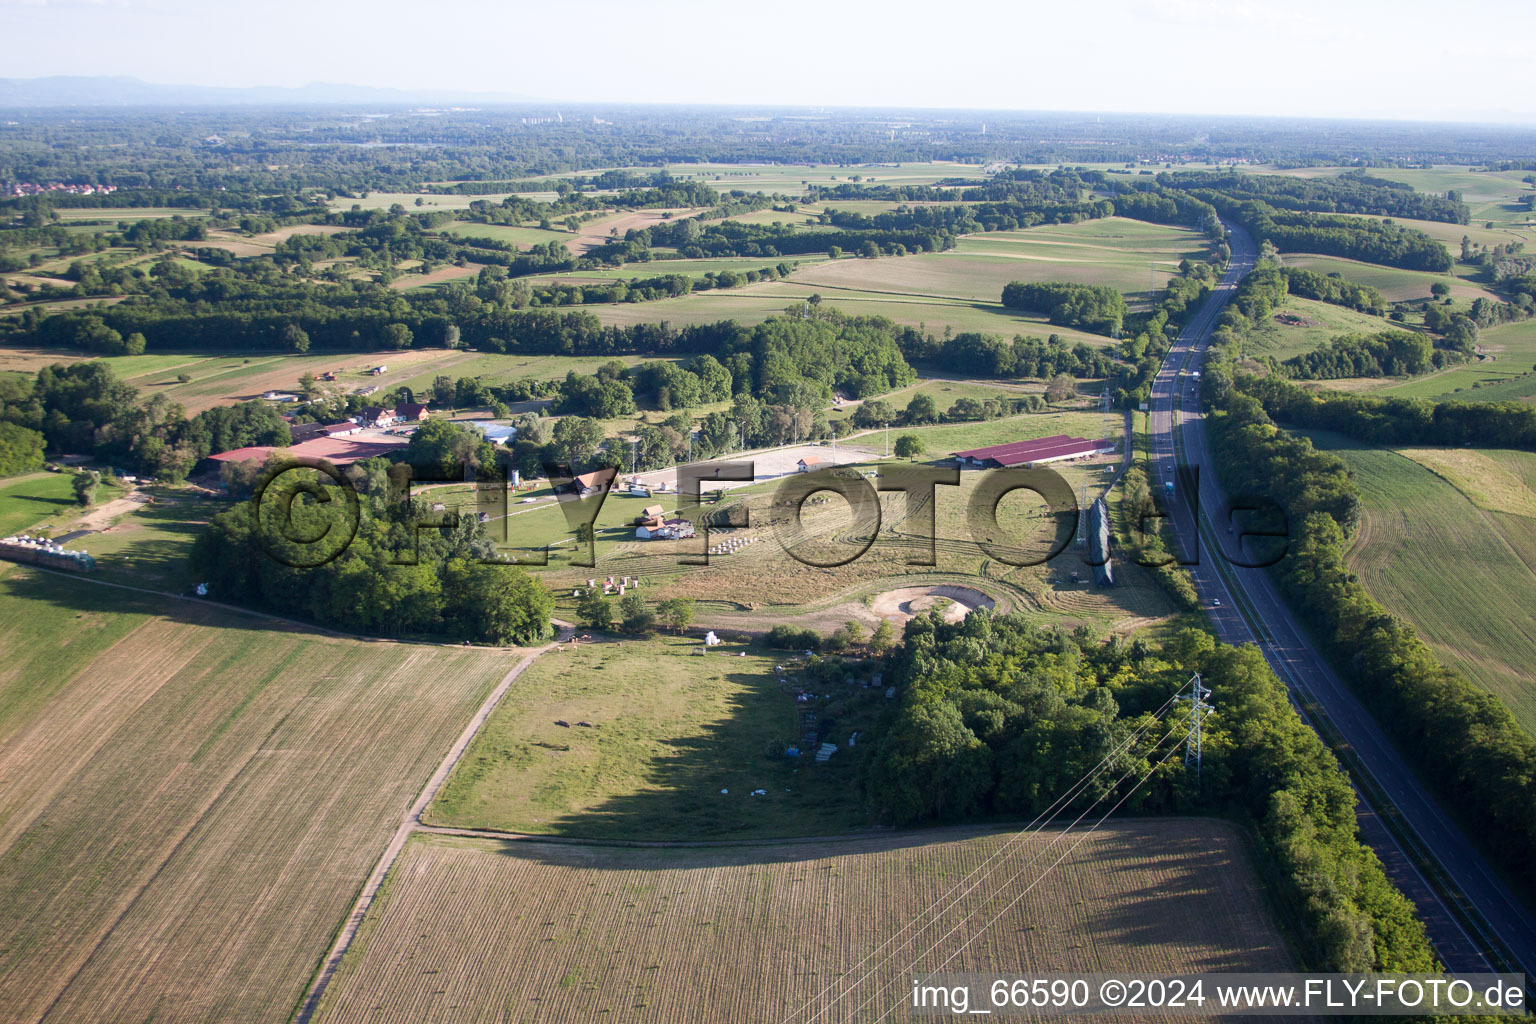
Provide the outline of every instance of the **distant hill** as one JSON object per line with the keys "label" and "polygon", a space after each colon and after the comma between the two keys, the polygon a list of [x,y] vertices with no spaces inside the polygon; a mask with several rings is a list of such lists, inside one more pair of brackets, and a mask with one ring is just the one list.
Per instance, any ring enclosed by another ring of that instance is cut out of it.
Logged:
{"label": "distant hill", "polygon": [[0,108],[52,107],[278,105],[448,105],[532,102],[536,97],[513,93],[480,93],[446,90],[412,90],[317,82],[298,87],[218,87],[153,83],[126,76],[54,76],[28,79],[0,79]]}

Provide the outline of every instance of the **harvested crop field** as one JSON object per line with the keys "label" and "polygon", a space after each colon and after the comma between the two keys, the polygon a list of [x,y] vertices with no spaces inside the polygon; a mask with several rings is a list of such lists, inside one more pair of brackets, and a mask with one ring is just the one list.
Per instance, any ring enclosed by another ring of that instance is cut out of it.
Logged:
{"label": "harvested crop field", "polygon": [[954,250],[873,260],[848,258],[820,264],[792,276],[794,283],[825,288],[998,303],[1003,287],[1011,281],[1059,281],[1109,285],[1132,296],[1162,288],[1183,259],[1203,256],[1200,237],[1194,231],[1111,218],[1076,224],[974,234],[962,237]]}
{"label": "harvested crop field", "polygon": [[57,575],[0,567],[0,647],[9,653],[0,675],[0,1004],[9,1022],[280,1021],[288,1018],[358,891],[414,797],[484,696],[516,661],[498,652],[340,640],[197,604],[139,595]]}
{"label": "harvested crop field", "polygon": [[577,236],[566,241],[567,248],[578,255],[595,246],[603,244],[611,237],[623,238],[629,230],[640,230],[674,217],[680,219],[703,213],[703,208],[683,208],[622,211],[588,221],[579,226]]}
{"label": "harvested crop field", "polygon": [[[1282,971],[1295,969],[1259,897],[1259,887],[1232,826],[1205,819],[1160,819],[1108,824],[1074,847],[1083,834],[1045,832],[1009,843],[1009,836],[954,829],[844,842],[697,850],[596,848],[425,834],[413,836],[323,1002],[317,1021],[586,1023],[773,1020],[777,1022],[907,1020],[898,1009],[914,971],[1063,972]],[[996,853],[995,872],[965,900],[945,899],[971,871]],[[1065,859],[1028,892],[1025,887],[1065,852]]]}
{"label": "harvested crop field", "polygon": [[403,290],[421,287],[426,287],[474,276],[483,268],[478,264],[469,264],[465,266],[448,265],[438,268],[426,274],[415,272],[404,274],[394,279],[387,287],[395,290]]}
{"label": "harvested crop field", "polygon": [[[384,351],[363,355],[354,352],[299,355],[260,353],[251,356],[187,357],[189,365],[182,368],[191,379],[181,383],[173,369],[160,370],[127,379],[147,398],[159,394],[182,404],[189,416],[217,405],[253,400],[268,390],[294,391],[305,372],[316,375],[326,371],[342,371],[341,384],[348,389],[366,385],[387,389],[418,375],[447,372],[447,368],[475,357],[473,353],[427,348],[402,351]],[[367,375],[367,368],[383,363],[390,369],[379,376]]]}

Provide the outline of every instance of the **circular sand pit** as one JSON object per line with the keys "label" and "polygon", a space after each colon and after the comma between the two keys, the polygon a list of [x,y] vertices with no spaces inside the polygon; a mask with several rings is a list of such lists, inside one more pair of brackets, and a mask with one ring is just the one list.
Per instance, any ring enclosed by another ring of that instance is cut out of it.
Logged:
{"label": "circular sand pit", "polygon": [[894,620],[899,624],[941,605],[947,605],[940,614],[947,622],[958,622],[970,611],[977,608],[993,609],[995,600],[978,590],[959,586],[931,586],[906,588],[883,593],[871,599],[870,608],[877,616]]}

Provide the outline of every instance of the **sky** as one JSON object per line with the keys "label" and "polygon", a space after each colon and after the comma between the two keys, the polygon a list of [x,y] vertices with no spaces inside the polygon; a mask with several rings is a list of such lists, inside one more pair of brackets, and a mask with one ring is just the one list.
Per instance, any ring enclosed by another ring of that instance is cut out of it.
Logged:
{"label": "sky", "polygon": [[1406,0],[1105,0],[1089,5],[1066,2],[780,0],[763,4],[586,0],[365,0],[0,0],[4,45],[0,76],[129,75],[161,84],[299,86],[310,82],[517,93],[564,102],[633,102],[1151,112],[1536,123],[1536,72],[1531,71],[1529,8],[1524,0],[1489,0],[1463,5]]}

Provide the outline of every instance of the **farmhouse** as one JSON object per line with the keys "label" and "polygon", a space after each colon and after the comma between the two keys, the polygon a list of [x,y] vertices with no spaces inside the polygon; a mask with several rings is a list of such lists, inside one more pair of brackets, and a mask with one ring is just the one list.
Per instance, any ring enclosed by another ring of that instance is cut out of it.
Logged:
{"label": "farmhouse", "polygon": [[1109,439],[1088,439],[1066,435],[1055,435],[1043,438],[1010,443],[957,452],[955,456],[963,468],[1032,467],[1052,462],[1115,452],[1118,443]]}
{"label": "farmhouse", "polygon": [[420,422],[426,420],[429,416],[427,406],[412,402],[398,402],[395,407],[393,413],[396,422]]}
{"label": "farmhouse", "polygon": [[644,540],[659,539],[688,539],[695,536],[695,530],[692,522],[684,518],[665,518],[658,515],[643,522],[636,528],[636,538]]}
{"label": "farmhouse", "polygon": [[659,519],[664,516],[664,511],[663,506],[657,504],[645,507],[642,511],[641,515],[641,519],[646,520]]}
{"label": "farmhouse", "polygon": [[819,468],[823,465],[823,460],[817,456],[808,456],[797,461],[797,472],[806,472],[813,471]]}
{"label": "farmhouse", "polygon": [[370,406],[363,409],[356,417],[357,423],[366,427],[383,428],[392,425],[395,421],[394,411],[376,406]]}
{"label": "farmhouse", "polygon": [[595,470],[590,472],[575,476],[570,486],[581,499],[590,495],[609,488],[612,482],[611,470]]}

